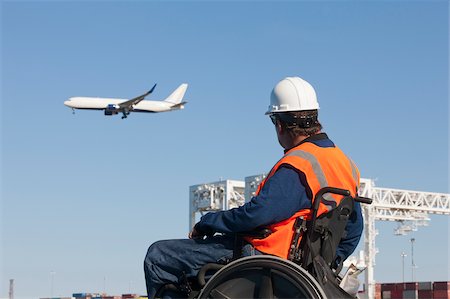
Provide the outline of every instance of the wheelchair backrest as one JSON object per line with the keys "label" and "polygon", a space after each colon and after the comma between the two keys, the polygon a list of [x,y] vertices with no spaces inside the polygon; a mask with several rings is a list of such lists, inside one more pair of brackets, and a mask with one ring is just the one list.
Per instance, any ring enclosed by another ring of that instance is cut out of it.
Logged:
{"label": "wheelchair backrest", "polygon": [[319,216],[308,223],[306,233],[303,237],[301,247],[303,252],[301,264],[304,268],[309,269],[313,261],[316,256],[321,256],[327,264],[331,267],[336,257],[336,250],[342,238],[345,237],[345,229],[349,218],[354,208],[354,199],[350,196],[345,196],[337,207]]}

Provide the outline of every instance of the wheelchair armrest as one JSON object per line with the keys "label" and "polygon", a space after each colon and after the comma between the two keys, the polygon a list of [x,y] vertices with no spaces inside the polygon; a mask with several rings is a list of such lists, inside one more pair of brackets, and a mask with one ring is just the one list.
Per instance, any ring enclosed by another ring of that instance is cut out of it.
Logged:
{"label": "wheelchair armrest", "polygon": [[257,239],[263,239],[269,236],[272,232],[270,229],[266,228],[259,228],[252,231],[238,233],[237,235],[241,237],[251,237]]}

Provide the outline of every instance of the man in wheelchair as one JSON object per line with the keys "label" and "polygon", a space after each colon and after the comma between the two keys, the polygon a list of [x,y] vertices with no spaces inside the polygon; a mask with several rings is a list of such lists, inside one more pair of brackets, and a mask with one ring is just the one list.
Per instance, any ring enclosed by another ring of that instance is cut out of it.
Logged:
{"label": "man in wheelchair", "polygon": [[[157,241],[149,247],[144,263],[144,267],[148,297],[179,298],[336,298],[349,295],[339,289],[336,282],[336,271],[357,246],[363,229],[360,201],[366,201],[357,196],[359,181],[359,171],[353,162],[321,131],[322,127],[318,119],[319,107],[313,87],[300,77],[289,77],[280,81],[272,90],[270,107],[267,112],[275,127],[279,143],[285,150],[282,158],[274,165],[250,202],[238,208],[204,215],[191,231],[188,239]],[[213,271],[218,271],[213,277],[206,282]]]}

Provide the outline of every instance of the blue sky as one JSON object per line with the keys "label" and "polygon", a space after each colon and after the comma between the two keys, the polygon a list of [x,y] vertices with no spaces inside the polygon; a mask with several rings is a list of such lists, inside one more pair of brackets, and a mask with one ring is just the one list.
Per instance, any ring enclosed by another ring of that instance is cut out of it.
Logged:
{"label": "blue sky", "polygon": [[[186,237],[188,230],[188,187],[192,185],[225,178],[242,180],[247,176],[266,172],[282,154],[270,121],[264,114],[272,87],[283,77],[297,75],[309,81],[316,89],[321,107],[320,117],[327,133],[358,164],[363,177],[377,179],[376,186],[449,193],[448,104],[448,1],[266,1],[224,2],[218,1],[50,2],[2,1],[1,6],[1,130],[2,135],[1,252],[1,297],[7,297],[8,278],[16,279],[16,298],[50,296],[50,272],[54,271],[54,295],[65,296],[75,292],[101,292],[105,286],[108,293],[144,292],[142,261],[149,245],[159,239]],[[404,237],[393,236],[393,223],[378,223],[376,279],[380,281],[401,281],[401,252],[410,250],[409,238],[414,237],[418,280],[449,280],[448,216],[433,216],[430,225]],[[158,85],[150,99],[162,99],[183,81],[190,84],[186,97],[189,102],[185,110],[159,114],[133,114],[125,120],[93,111],[79,111],[74,116],[62,102],[72,96],[134,97],[148,90],[156,81]]]}

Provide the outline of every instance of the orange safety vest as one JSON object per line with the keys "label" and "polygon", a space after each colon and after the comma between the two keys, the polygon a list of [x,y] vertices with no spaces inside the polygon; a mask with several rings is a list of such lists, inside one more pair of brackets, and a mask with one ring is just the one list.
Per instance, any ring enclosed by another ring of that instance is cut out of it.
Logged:
{"label": "orange safety vest", "polygon": [[[261,183],[258,187],[256,194],[257,195],[271,176],[277,171],[279,167],[288,164],[304,174],[306,178],[306,184],[305,189],[311,191],[311,193],[307,192],[309,198],[312,192],[312,201],[320,189],[324,187],[334,187],[349,190],[352,196],[355,196],[359,185],[360,174],[355,164],[337,147],[320,147],[310,142],[305,142],[290,150],[277,162],[268,175]],[[293,226],[297,217],[303,216],[306,220],[310,220],[312,215],[311,209],[304,209],[299,211],[289,218],[280,222],[270,225],[269,228],[273,233],[264,239],[246,238],[256,249],[264,253],[287,258],[294,233]],[[342,196],[329,194],[324,194],[325,203],[320,204],[317,216],[332,209],[341,203]]]}

